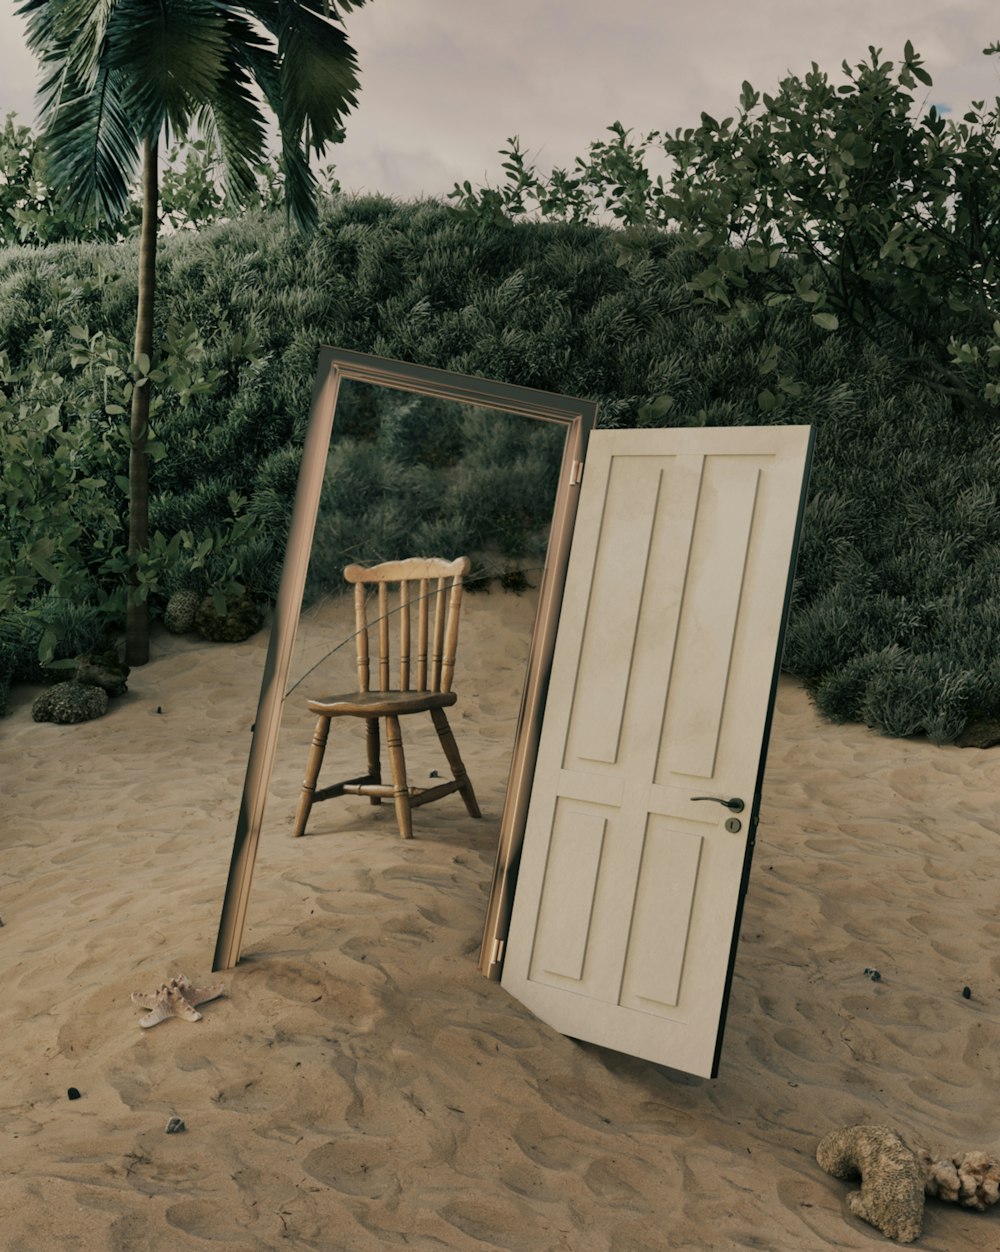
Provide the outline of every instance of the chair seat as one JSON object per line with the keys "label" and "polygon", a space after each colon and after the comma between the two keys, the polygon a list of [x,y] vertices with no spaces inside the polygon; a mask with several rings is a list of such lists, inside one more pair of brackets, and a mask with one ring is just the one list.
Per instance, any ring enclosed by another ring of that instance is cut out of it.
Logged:
{"label": "chair seat", "polygon": [[308,701],[308,707],[313,713],[328,717],[345,716],[373,717],[398,715],[448,707],[456,703],[458,694],[451,692],[390,691],[346,693]]}

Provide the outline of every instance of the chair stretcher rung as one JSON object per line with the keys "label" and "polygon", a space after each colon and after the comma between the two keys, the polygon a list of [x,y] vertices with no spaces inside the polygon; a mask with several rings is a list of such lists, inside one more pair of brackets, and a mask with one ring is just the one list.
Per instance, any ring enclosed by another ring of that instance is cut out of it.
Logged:
{"label": "chair stretcher rung", "polygon": [[461,784],[455,780],[432,788],[422,789],[410,787],[410,804],[411,808],[427,803],[449,794],[456,792],[460,789]]}
{"label": "chair stretcher rung", "polygon": [[[333,784],[316,791],[313,796],[312,803],[347,794],[356,794],[356,788],[360,785],[373,784],[376,780],[370,775],[360,776],[360,777]],[[388,794],[392,796],[392,788],[388,787]]]}

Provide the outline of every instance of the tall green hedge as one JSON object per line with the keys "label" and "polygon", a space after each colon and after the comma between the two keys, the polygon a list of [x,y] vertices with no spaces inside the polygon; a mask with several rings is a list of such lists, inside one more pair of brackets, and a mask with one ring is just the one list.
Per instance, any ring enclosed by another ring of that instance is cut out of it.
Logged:
{"label": "tall green hedge", "polygon": [[[970,717],[1000,715],[1000,560],[1000,444],[987,419],[963,411],[957,398],[914,381],[899,363],[919,350],[898,335],[890,353],[849,330],[829,335],[791,305],[764,306],[755,329],[720,319],[684,286],[704,264],[677,236],[652,231],[624,247],[616,231],[569,223],[471,224],[435,201],[400,204],[378,196],[330,199],[314,236],[290,234],[278,217],[263,214],[162,240],[158,281],[158,342],[170,326],[196,325],[205,346],[203,368],[220,372],[214,390],[171,400],[156,424],[166,454],[152,466],[151,530],[217,537],[201,569],[181,557],[154,588],[153,605],[192,577],[210,585],[232,572],[261,599],[275,594],[319,347],[322,343],[599,400],[603,426],[812,422],[818,445],[784,665],[808,680],[820,710],[834,719],[861,720],[890,735],[926,732],[938,742],[954,740]],[[403,555],[412,543],[412,510],[426,510],[422,540],[534,559],[550,496],[536,467],[552,454],[543,448],[490,446],[469,412],[457,423],[441,411],[417,405],[381,412],[361,402],[338,423],[337,463],[353,484],[406,486],[405,509],[381,501],[377,525],[347,514],[325,519],[334,561]],[[135,294],[135,244],[0,249],[0,345],[21,365],[40,325],[57,356],[75,324],[130,342]],[[47,589],[42,578],[24,603],[37,605]],[[239,345],[249,336],[258,344],[249,361]],[[776,379],[804,380],[785,391]],[[107,465],[109,483],[123,466]]]}

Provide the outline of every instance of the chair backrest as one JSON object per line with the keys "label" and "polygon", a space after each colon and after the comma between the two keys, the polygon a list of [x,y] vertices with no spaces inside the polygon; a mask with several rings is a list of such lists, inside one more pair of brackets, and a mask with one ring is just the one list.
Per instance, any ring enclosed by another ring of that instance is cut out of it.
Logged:
{"label": "chair backrest", "polygon": [[[355,586],[358,684],[359,691],[390,691],[390,615],[398,615],[399,632],[398,673],[400,691],[450,692],[453,678],[464,576],[471,570],[471,561],[465,556],[450,561],[440,558],[412,558],[388,562],[367,568],[353,564],[344,569],[344,579]],[[369,624],[367,585],[377,584],[377,617]],[[416,611],[416,666],[411,665],[411,607]],[[371,674],[369,626],[377,642],[377,673]],[[393,605],[390,603],[390,586],[398,585]],[[430,604],[434,601],[433,632],[430,625]]]}

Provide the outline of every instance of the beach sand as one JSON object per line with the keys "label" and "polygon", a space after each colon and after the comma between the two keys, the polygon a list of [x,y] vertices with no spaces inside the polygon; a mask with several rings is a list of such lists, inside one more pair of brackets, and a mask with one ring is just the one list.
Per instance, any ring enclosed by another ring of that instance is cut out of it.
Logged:
{"label": "beach sand", "polygon": [[[238,969],[210,974],[267,634],[234,646],[155,633],[151,659],[104,718],[78,726],[33,723],[31,688],[18,689],[0,731],[0,960],[0,1243],[6,1252],[121,1249],[506,1249],[530,1252],[652,1252],[667,1249],[875,1249],[887,1241],[846,1209],[848,1185],[822,1173],[813,1156],[820,1136],[855,1119],[883,1122],[942,1151],[1000,1145],[995,1103],[1000,1070],[1000,920],[998,916],[1000,752],[940,748],[822,722],[799,684],[782,679],[719,1078],[700,1080],[560,1036],[479,974],[476,966],[534,599],[499,592],[467,597],[453,723],[485,816],[472,821],[456,795],[415,813],[415,840],[399,840],[391,806],[351,800],[316,806],[306,839],[288,837],[312,725],[300,695],[334,683],[318,670],[289,700]],[[153,988],[176,973],[227,987],[196,1024],[176,1019],[142,1031],[130,991]],[[930,1200],[920,1249],[1000,1249],[1000,1211],[979,1214]],[[350,631],[350,604],[334,603],[304,629],[300,666]],[[439,765],[433,746],[408,737],[408,761],[416,781]],[[365,760],[356,727],[334,729],[353,744],[343,763],[348,774]],[[350,674],[350,647],[329,658]],[[164,1133],[174,1114],[187,1131]]]}

